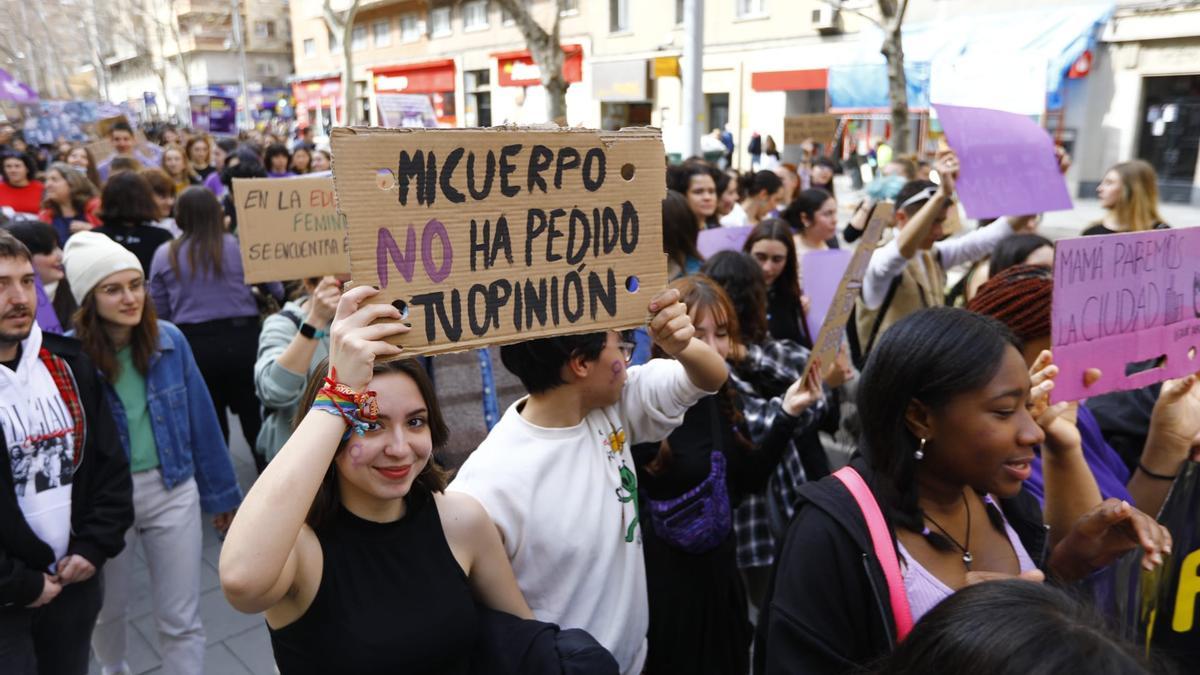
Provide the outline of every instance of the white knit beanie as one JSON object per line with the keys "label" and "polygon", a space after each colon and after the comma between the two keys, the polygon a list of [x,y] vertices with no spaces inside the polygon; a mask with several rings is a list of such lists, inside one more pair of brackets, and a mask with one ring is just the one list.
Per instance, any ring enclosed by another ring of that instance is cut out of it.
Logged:
{"label": "white knit beanie", "polygon": [[77,303],[82,306],[85,297],[94,287],[111,274],[132,269],[143,272],[141,263],[133,253],[104,234],[90,231],[82,231],[71,236],[68,240],[63,255],[63,262],[70,289]]}

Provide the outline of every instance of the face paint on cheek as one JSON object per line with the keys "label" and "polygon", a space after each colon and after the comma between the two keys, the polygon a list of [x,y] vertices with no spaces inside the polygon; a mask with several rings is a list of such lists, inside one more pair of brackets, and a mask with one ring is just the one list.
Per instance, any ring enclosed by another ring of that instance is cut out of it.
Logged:
{"label": "face paint on cheek", "polygon": [[617,360],[612,363],[611,371],[612,369],[612,377],[609,383],[615,383],[620,377],[625,370],[625,365],[623,361]]}
{"label": "face paint on cheek", "polygon": [[349,455],[353,466],[359,467],[366,463],[363,458],[364,452],[361,444],[356,443],[349,448]]}

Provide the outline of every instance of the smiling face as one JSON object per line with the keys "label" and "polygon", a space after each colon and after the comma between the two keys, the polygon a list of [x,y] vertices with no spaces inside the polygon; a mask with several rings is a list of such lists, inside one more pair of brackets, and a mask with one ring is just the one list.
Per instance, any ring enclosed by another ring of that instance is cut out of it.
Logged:
{"label": "smiling face", "polygon": [[430,461],[433,449],[427,404],[414,380],[404,372],[376,373],[367,388],[376,392],[380,415],[378,428],[362,436],[354,435],[338,451],[335,458],[339,488],[344,502],[354,502],[401,499],[408,494],[414,482]]}
{"label": "smiling face", "polygon": [[711,175],[704,174],[697,174],[690,177],[688,185],[687,198],[689,209],[700,219],[706,219],[710,217],[716,212],[717,202],[715,183]]}
{"label": "smiling face", "polygon": [[759,264],[762,270],[765,283],[769,287],[777,280],[786,266],[788,254],[786,244],[773,239],[762,239],[754,243],[750,251],[751,254]]}
{"label": "smiling face", "polygon": [[15,187],[20,187],[28,184],[28,170],[26,165],[21,159],[14,157],[10,157],[3,160],[3,168],[6,181],[11,185]]}
{"label": "smiling face", "polygon": [[89,166],[89,163],[86,149],[78,146],[70,151],[66,158],[67,163],[86,170]]}
{"label": "smiling face", "polygon": [[0,347],[13,346],[28,337],[32,329],[36,299],[35,272],[32,263],[24,258],[8,257],[0,257]]}
{"label": "smiling face", "polygon": [[56,246],[49,254],[32,254],[32,261],[36,272],[44,285],[48,285],[60,281],[65,275],[65,270],[63,264],[63,250]]}
{"label": "smiling face", "polygon": [[141,321],[145,302],[146,292],[143,275],[140,270],[124,270],[105,277],[93,290],[97,312],[102,320],[123,327],[136,327]]}
{"label": "smiling face", "polygon": [[1022,354],[1014,347],[1008,346],[995,377],[982,388],[959,395],[935,411],[929,412],[927,431],[912,430],[918,437],[928,433],[929,445],[918,471],[952,484],[967,484],[976,490],[1002,497],[1013,497],[1020,491],[1022,482],[1029,478],[1035,447],[1045,440],[1044,434],[1033,418],[1029,409],[1030,378]]}
{"label": "smiling face", "polygon": [[118,155],[127,156],[133,152],[134,144],[134,138],[131,132],[124,130],[115,130],[111,132],[110,138],[114,150]]}
{"label": "smiling face", "polygon": [[1119,204],[1123,196],[1124,186],[1120,176],[1115,170],[1110,170],[1104,176],[1101,182],[1097,188],[1097,196],[1102,207],[1108,209],[1113,209]]}
{"label": "smiling face", "polygon": [[332,167],[329,159],[324,152],[315,152],[312,158],[311,169],[314,172],[327,171]]}

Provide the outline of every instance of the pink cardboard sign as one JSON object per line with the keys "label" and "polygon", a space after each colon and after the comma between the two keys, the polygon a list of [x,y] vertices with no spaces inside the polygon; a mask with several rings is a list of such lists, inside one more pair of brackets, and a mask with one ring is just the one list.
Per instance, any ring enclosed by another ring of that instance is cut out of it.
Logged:
{"label": "pink cardboard sign", "polygon": [[697,248],[703,257],[707,258],[718,252],[725,250],[733,250],[740,251],[746,239],[752,230],[754,226],[739,226],[737,227],[718,227],[704,230],[699,233],[697,244]]}
{"label": "pink cardboard sign", "polygon": [[949,144],[958,156],[960,168],[956,189],[969,217],[979,219],[1032,214],[1073,208],[1064,179],[1059,170],[1053,142],[1045,130],[1028,116],[996,110],[937,104],[935,108]]}
{"label": "pink cardboard sign", "polygon": [[[1057,241],[1052,312],[1052,340],[1055,362],[1061,370],[1051,397],[1053,401],[1071,401],[1110,392],[1134,389],[1200,371],[1197,351],[1200,347],[1200,229],[1188,228],[1065,239]],[[1086,388],[1082,380],[1088,367],[1102,370],[1101,380]]]}

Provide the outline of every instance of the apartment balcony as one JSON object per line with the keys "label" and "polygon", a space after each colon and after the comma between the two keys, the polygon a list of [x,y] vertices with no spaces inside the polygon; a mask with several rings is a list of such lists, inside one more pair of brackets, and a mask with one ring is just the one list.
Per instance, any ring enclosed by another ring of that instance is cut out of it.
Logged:
{"label": "apartment balcony", "polygon": [[176,0],[174,7],[177,17],[227,15],[231,14],[232,6],[231,0]]}

